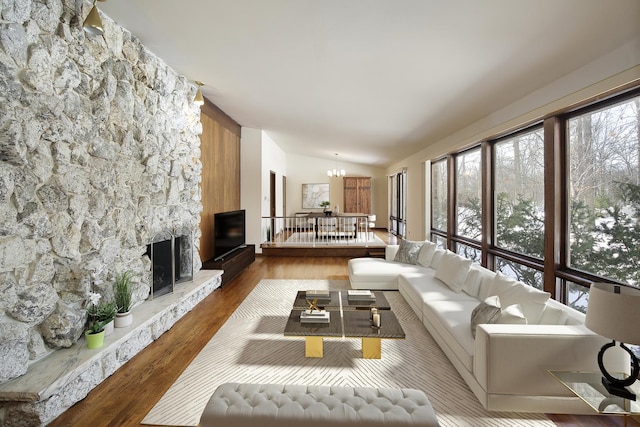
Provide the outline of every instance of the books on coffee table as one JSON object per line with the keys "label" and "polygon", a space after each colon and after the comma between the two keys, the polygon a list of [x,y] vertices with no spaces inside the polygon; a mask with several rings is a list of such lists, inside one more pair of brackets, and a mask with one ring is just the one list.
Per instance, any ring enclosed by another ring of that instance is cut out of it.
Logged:
{"label": "books on coffee table", "polygon": [[331,298],[330,293],[328,290],[309,290],[305,291],[305,297],[308,299],[329,300]]}
{"label": "books on coffee table", "polygon": [[330,313],[325,310],[305,310],[300,313],[300,323],[330,323]]}
{"label": "books on coffee table", "polygon": [[375,302],[375,295],[372,291],[368,290],[348,290],[347,293],[349,301],[354,301]]}

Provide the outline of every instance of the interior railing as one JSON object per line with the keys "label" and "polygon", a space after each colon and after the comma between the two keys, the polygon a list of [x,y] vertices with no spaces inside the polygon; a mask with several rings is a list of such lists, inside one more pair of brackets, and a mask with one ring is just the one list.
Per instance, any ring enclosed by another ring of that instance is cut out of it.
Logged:
{"label": "interior railing", "polygon": [[314,247],[320,245],[366,246],[375,240],[373,230],[369,228],[368,215],[344,214],[327,216],[322,213],[311,213],[291,216],[262,217],[262,226],[264,241],[263,245],[292,246],[307,246]]}

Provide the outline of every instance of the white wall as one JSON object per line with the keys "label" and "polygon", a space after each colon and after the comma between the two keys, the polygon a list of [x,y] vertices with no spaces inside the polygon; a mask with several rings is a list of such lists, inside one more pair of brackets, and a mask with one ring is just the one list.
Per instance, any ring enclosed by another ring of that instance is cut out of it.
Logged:
{"label": "white wall", "polygon": [[260,130],[243,127],[241,129],[241,208],[246,210],[246,240],[247,244],[256,244],[256,252],[259,252],[259,246],[261,241],[261,222],[260,218],[262,215],[262,179],[261,175],[262,167],[262,133]]}
{"label": "white wall", "polygon": [[[263,130],[262,135],[262,175],[263,179],[262,186],[262,216],[266,217],[270,216],[270,206],[271,202],[270,195],[270,179],[271,171],[275,173],[276,192],[275,197],[276,216],[283,216],[283,195],[282,178],[287,172],[286,156],[284,152]],[[267,240],[267,223],[263,221],[263,228],[262,241]],[[276,227],[281,227],[285,224],[276,224]],[[283,230],[272,230],[277,233]]]}
{"label": "white wall", "polygon": [[263,130],[242,127],[241,132],[241,208],[246,210],[246,240],[248,244],[256,244],[256,253],[261,253],[260,244],[266,240],[266,229],[262,217],[269,216],[270,204],[270,171],[276,172],[276,215],[282,215],[282,176],[286,174],[286,159],[285,154]]}
{"label": "white wall", "polygon": [[283,208],[282,204],[283,198],[282,178],[287,172],[286,156],[283,150],[263,131],[262,134],[262,170],[263,182],[262,191],[264,196],[262,210],[264,216],[269,216],[270,210],[270,173],[275,171],[276,179],[276,216],[283,216]]}
{"label": "white wall", "polygon": [[391,172],[407,167],[408,188],[407,213],[407,238],[416,240],[427,238],[428,228],[428,206],[426,194],[429,188],[425,184],[425,161],[431,160],[523,125],[541,119],[545,116],[566,107],[601,94],[631,82],[640,80],[640,39],[624,45],[594,62],[569,74],[555,82],[534,92],[518,101],[438,141],[424,141],[424,149],[390,166],[386,171]]}

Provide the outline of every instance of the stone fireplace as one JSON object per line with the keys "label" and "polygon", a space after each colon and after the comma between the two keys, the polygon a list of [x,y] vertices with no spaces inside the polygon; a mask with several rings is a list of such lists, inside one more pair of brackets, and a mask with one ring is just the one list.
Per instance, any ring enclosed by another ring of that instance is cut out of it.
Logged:
{"label": "stone fireplace", "polygon": [[[198,254],[201,204],[200,109],[193,101],[197,86],[152,54],[136,37],[103,15],[104,36],[86,34],[81,23],[94,3],[87,0],[3,0],[0,7],[0,352],[0,388],[9,386],[17,391],[4,394],[20,396],[19,381],[58,353],[84,348],[83,335],[87,323],[86,304],[90,291],[111,299],[114,276],[127,270],[134,273],[133,293],[134,311],[147,311],[144,305],[164,300],[151,301],[152,265],[146,246],[165,231],[190,230],[191,239],[178,239],[180,274],[193,276],[202,268]],[[99,368],[74,368],[85,384],[95,386],[112,373],[116,364],[106,361]],[[12,426],[5,416],[21,406],[4,398],[0,405],[0,426]],[[122,361],[150,340],[139,338],[138,343],[119,350]],[[38,409],[62,401],[73,405],[73,399],[54,395],[51,402],[36,402]],[[140,336],[156,338],[157,331],[139,331]],[[23,412],[34,414],[38,411],[30,408]]]}

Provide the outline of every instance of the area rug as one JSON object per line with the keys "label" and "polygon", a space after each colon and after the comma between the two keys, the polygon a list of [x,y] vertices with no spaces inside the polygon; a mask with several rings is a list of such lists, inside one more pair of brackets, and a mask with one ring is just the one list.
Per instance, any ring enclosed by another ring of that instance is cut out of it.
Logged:
{"label": "area rug", "polygon": [[399,293],[392,291],[384,293],[407,335],[405,340],[382,340],[382,359],[361,359],[360,339],[325,339],[323,358],[304,358],[304,339],[283,337],[283,331],[297,290],[317,289],[348,290],[349,281],[321,280],[278,280],[266,279],[261,281],[181,375],[143,420],[143,424],[182,426],[197,426],[202,412],[211,395],[219,384],[228,382],[295,384],[408,388],[423,390],[427,394],[442,427],[472,427],[555,426],[544,414],[508,413],[489,412],[484,409]]}
{"label": "area rug", "polygon": [[319,246],[323,245],[334,246],[385,246],[385,243],[377,236],[369,233],[368,238],[365,233],[359,233],[357,238],[354,238],[352,233],[350,233],[336,237],[337,236],[322,237],[316,238],[314,232],[296,232],[289,236],[284,243],[288,245],[311,245]]}

